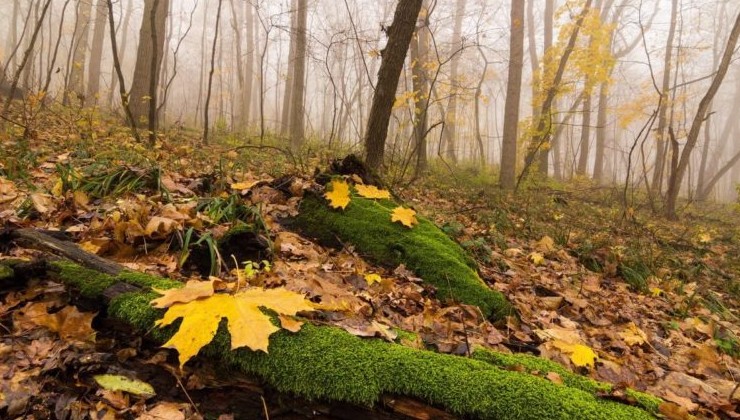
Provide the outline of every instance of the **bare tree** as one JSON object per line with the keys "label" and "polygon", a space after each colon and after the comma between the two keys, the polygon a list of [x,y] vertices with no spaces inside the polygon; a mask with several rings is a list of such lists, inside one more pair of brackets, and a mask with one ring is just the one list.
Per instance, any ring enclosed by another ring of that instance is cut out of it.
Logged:
{"label": "bare tree", "polygon": [[450,82],[453,87],[452,93],[449,100],[446,115],[447,119],[445,127],[446,133],[446,138],[445,157],[452,162],[457,162],[457,152],[456,148],[457,134],[458,100],[459,94],[454,87],[459,86],[459,67],[461,54],[463,46],[462,33],[462,21],[465,13],[466,5],[466,0],[456,0],[456,7],[452,38],[453,51],[459,51],[453,57],[451,61],[450,74]]}
{"label": "bare tree", "polygon": [[664,211],[666,217],[673,219],[676,217],[676,205],[682,182],[690,160],[691,154],[697,143],[707,112],[712,101],[723,81],[729,68],[740,34],[740,13],[739,13],[728,38],[720,64],[705,95],[701,100],[693,119],[691,127],[687,136],[686,142],[676,166],[672,170],[669,178]]}
{"label": "bare tree", "polygon": [[216,21],[215,32],[211,50],[210,71],[208,77],[208,84],[204,108],[204,121],[203,144],[208,144],[209,132],[209,107],[212,90],[213,77],[215,70],[215,61],[216,47],[218,39],[222,5],[222,0],[219,0],[218,3]]}
{"label": "bare tree", "polygon": [[88,81],[86,97],[91,100],[97,102],[97,98],[100,84],[101,68],[105,30],[107,22],[107,8],[104,0],[98,0],[95,7],[95,16],[93,36],[91,47],[88,74]]}
{"label": "bare tree", "polygon": [[68,89],[84,104],[85,100],[84,77],[88,46],[89,31],[91,20],[92,0],[82,0],[77,3],[77,21],[75,25],[75,31],[73,36],[74,50],[71,70],[70,71],[70,80]]}
{"label": "bare tree", "polygon": [[520,1],[513,1],[511,7],[511,30],[507,87],[504,116],[504,121],[500,170],[500,186],[505,189],[514,189],[516,178],[517,145],[519,117],[524,50],[524,0]]}
{"label": "bare tree", "polygon": [[290,126],[291,148],[298,149],[303,143],[305,138],[304,115],[305,115],[304,102],[307,45],[307,0],[298,0],[297,3],[296,27],[293,35],[295,38],[295,53],[293,67],[292,93],[290,107]]}
{"label": "bare tree", "polygon": [[116,33],[116,28],[114,22],[114,13],[112,0],[107,0],[108,8],[108,16],[112,54],[114,62],[114,67],[117,77],[120,97],[125,114],[127,122],[132,131],[132,133],[137,142],[140,141],[140,137],[138,133],[136,121],[129,105],[129,96],[126,90],[124,77],[122,71],[118,53]]}
{"label": "bare tree", "polygon": [[367,165],[374,170],[378,170],[382,164],[384,153],[388,127],[399,79],[422,4],[422,0],[404,0],[397,4],[392,24],[387,28],[388,38],[386,46],[381,53],[382,59],[378,75],[378,80],[374,94],[369,116],[365,139],[365,152]]}

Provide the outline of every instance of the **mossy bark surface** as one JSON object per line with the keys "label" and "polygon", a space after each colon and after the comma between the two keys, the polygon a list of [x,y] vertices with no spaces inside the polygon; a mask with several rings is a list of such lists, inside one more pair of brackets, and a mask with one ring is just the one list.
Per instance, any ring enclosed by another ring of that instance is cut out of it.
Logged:
{"label": "mossy bark surface", "polygon": [[411,229],[391,221],[391,212],[398,204],[388,200],[375,201],[354,196],[345,210],[331,209],[322,198],[310,195],[302,200],[298,215],[295,220],[297,226],[305,235],[316,238],[323,243],[336,243],[337,237],[343,243],[350,244],[365,257],[378,264],[392,267],[403,264],[426,282],[436,287],[437,297],[444,301],[477,305],[486,317],[497,320],[514,313],[513,309],[502,294],[488,287],[478,276],[475,263],[460,246],[430,221],[417,214],[418,224]]}
{"label": "mossy bark surface", "polygon": [[[382,394],[393,394],[414,397],[461,416],[489,419],[627,419],[632,420],[652,418],[651,414],[643,409],[599,398],[593,391],[602,387],[578,386],[579,381],[569,380],[562,386],[528,373],[505,370],[498,367],[512,361],[497,362],[495,358],[484,361],[414,349],[374,339],[361,339],[336,328],[305,325],[299,333],[279,332],[270,337],[269,354],[242,349],[231,351],[229,335],[223,321],[214,340],[201,354],[219,359],[228,367],[259,376],[280,391],[296,394],[309,399],[323,399],[370,405],[378,401]],[[128,322],[161,344],[173,334],[174,328],[159,329],[152,326],[164,311],[152,308],[149,301],[157,295],[150,292],[133,292],[119,295],[109,302],[108,315]],[[144,275],[141,276],[93,277],[93,285],[86,290],[90,298],[93,290],[122,281],[142,287],[146,286],[162,288],[177,287],[172,281]],[[77,287],[87,281],[92,273],[67,265],[58,274],[61,280]],[[522,365],[548,367],[552,362],[543,361],[541,366],[530,357],[525,357]]]}

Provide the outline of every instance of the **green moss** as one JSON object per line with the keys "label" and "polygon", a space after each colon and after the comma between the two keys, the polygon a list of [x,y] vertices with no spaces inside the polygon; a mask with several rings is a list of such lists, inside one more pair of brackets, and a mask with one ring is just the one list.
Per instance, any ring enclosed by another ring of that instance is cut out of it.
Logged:
{"label": "green moss", "polygon": [[301,203],[300,213],[294,221],[305,234],[314,237],[325,243],[335,243],[338,237],[342,242],[352,244],[361,253],[374,262],[388,266],[405,265],[423,279],[437,288],[439,299],[477,305],[488,318],[499,319],[514,312],[512,308],[501,293],[490,289],[479,277],[475,269],[475,264],[461,247],[430,221],[417,215],[418,225],[411,229],[390,221],[390,212],[397,204],[387,200],[375,201],[353,196],[346,210],[332,210],[320,197],[306,196]]}
{"label": "green moss", "polygon": [[13,278],[14,276],[14,270],[8,266],[0,264],[0,280],[9,279]]}
{"label": "green moss", "polygon": [[[502,368],[523,367],[527,373],[539,372],[539,376],[543,377],[549,372],[555,372],[560,376],[566,386],[594,394],[601,392],[609,392],[613,388],[611,384],[596,381],[572,372],[556,362],[526,354],[508,354],[496,352],[483,348],[477,348],[470,357]],[[663,401],[657,397],[627,388],[626,395],[636,401],[637,405],[653,413],[659,413],[658,408]]]}
{"label": "green moss", "polygon": [[64,283],[72,286],[79,290],[82,296],[88,298],[93,298],[101,295],[104,290],[118,282],[122,282],[145,288],[167,289],[184,286],[181,282],[171,280],[136,272],[123,271],[116,276],[112,276],[93,270],[82,267],[74,263],[67,261],[57,261],[50,264],[56,269],[58,277],[64,281]]}
{"label": "green moss", "polygon": [[[651,418],[650,414],[638,408],[600,399],[588,392],[555,384],[532,375],[503,370],[481,361],[408,348],[378,340],[361,339],[336,328],[307,325],[297,334],[281,331],[270,338],[269,354],[242,349],[230,351],[230,339],[223,321],[214,341],[203,350],[205,355],[218,358],[228,366],[246,373],[257,374],[281,392],[297,394],[310,399],[327,399],[371,406],[385,393],[415,397],[459,415],[481,418],[554,419],[585,418],[600,419],[633,419]],[[132,320],[139,328],[149,329],[158,312],[147,304],[151,296],[132,294],[118,297],[108,313],[124,320]],[[163,332],[153,329],[154,337],[160,342],[166,339],[172,331]]]}

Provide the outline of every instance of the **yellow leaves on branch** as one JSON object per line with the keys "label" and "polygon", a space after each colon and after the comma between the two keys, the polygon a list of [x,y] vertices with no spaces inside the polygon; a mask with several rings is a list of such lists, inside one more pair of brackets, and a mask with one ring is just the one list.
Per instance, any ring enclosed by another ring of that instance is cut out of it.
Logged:
{"label": "yellow leaves on branch", "polygon": [[325,193],[324,196],[329,202],[330,207],[335,208],[339,208],[344,209],[349,204],[350,200],[350,191],[349,186],[346,182],[342,181],[335,181],[330,181],[330,190]]}
{"label": "yellow leaves on branch", "polygon": [[392,222],[399,222],[408,228],[412,228],[416,224],[418,224],[418,221],[415,216],[416,212],[412,209],[405,208],[401,206],[394,208],[391,217]]}
{"label": "yellow leaves on branch", "polygon": [[[302,295],[282,288],[272,289],[250,289],[234,294],[214,294],[213,289],[214,282],[189,282],[184,289],[174,289],[163,292],[163,296],[151,302],[156,307],[169,307],[162,319],[156,321],[156,326],[161,327],[169,325],[182,317],[182,322],[177,332],[163,347],[177,349],[181,367],[203,347],[212,341],[223,318],[227,319],[229,332],[231,336],[231,350],[246,346],[252,350],[268,351],[269,336],[280,329],[259,308],[267,308],[277,313],[283,326],[292,331],[298,331],[302,324],[298,322],[290,322],[290,317],[302,311],[314,311],[314,305]],[[194,283],[205,283],[206,286]]]}

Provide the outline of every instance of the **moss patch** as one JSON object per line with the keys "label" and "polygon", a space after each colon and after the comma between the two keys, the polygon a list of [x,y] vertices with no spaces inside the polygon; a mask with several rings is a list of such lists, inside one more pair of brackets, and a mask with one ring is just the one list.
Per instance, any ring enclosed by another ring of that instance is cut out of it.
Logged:
{"label": "moss patch", "polygon": [[301,203],[300,212],[295,221],[303,233],[316,238],[324,243],[336,243],[337,238],[355,246],[357,250],[376,263],[391,266],[404,264],[427,282],[436,286],[440,300],[460,302],[478,306],[487,317],[498,319],[513,313],[513,309],[501,293],[490,289],[478,276],[474,262],[461,247],[430,221],[417,215],[419,223],[412,230],[390,221],[390,212],[397,204],[387,200],[374,201],[354,196],[345,210],[332,210],[320,197],[306,196]]}
{"label": "moss patch", "polygon": [[81,295],[86,298],[94,298],[100,296],[109,287],[119,282],[127,283],[144,288],[154,288],[162,290],[184,286],[181,282],[166,279],[141,273],[125,271],[116,276],[112,276],[93,270],[82,267],[74,263],[66,261],[57,261],[50,264],[57,270],[56,275],[63,280],[65,284],[72,286],[80,291]]}
{"label": "moss patch", "polygon": [[[565,385],[558,385],[533,375],[501,369],[497,366],[511,363],[507,357],[495,357],[496,353],[479,349],[475,354],[484,361],[418,350],[373,339],[361,339],[336,328],[307,325],[296,335],[282,330],[270,338],[269,354],[241,349],[230,351],[230,338],[223,321],[214,341],[204,349],[204,354],[220,359],[226,366],[260,376],[278,390],[313,399],[324,399],[372,405],[385,393],[411,396],[423,400],[459,415],[479,418],[556,419],[560,418],[625,419],[633,420],[652,417],[647,411],[612,401],[600,399],[574,379],[569,379]],[[159,329],[152,326],[164,311],[150,307],[150,301],[157,296],[152,291],[120,294],[109,303],[108,315],[123,320],[140,330],[147,331],[153,340],[162,343],[172,336],[177,326]],[[60,278],[68,285],[86,285],[89,298],[93,290],[102,291],[115,282],[127,280],[141,286],[176,287],[178,282],[134,273],[115,277],[97,273],[68,262],[57,266],[61,273]],[[519,364],[526,364],[533,369],[561,371],[564,377],[578,376],[551,362],[525,355]]]}
{"label": "moss patch", "polygon": [[[539,376],[543,377],[549,372],[557,373],[568,387],[579,389],[592,394],[611,391],[613,388],[611,384],[597,381],[572,372],[556,362],[526,354],[508,354],[496,352],[483,348],[477,348],[470,357],[502,368],[523,367],[527,373],[539,372]],[[625,392],[639,406],[653,413],[658,413],[659,406],[663,402],[660,398],[628,388]]]}

